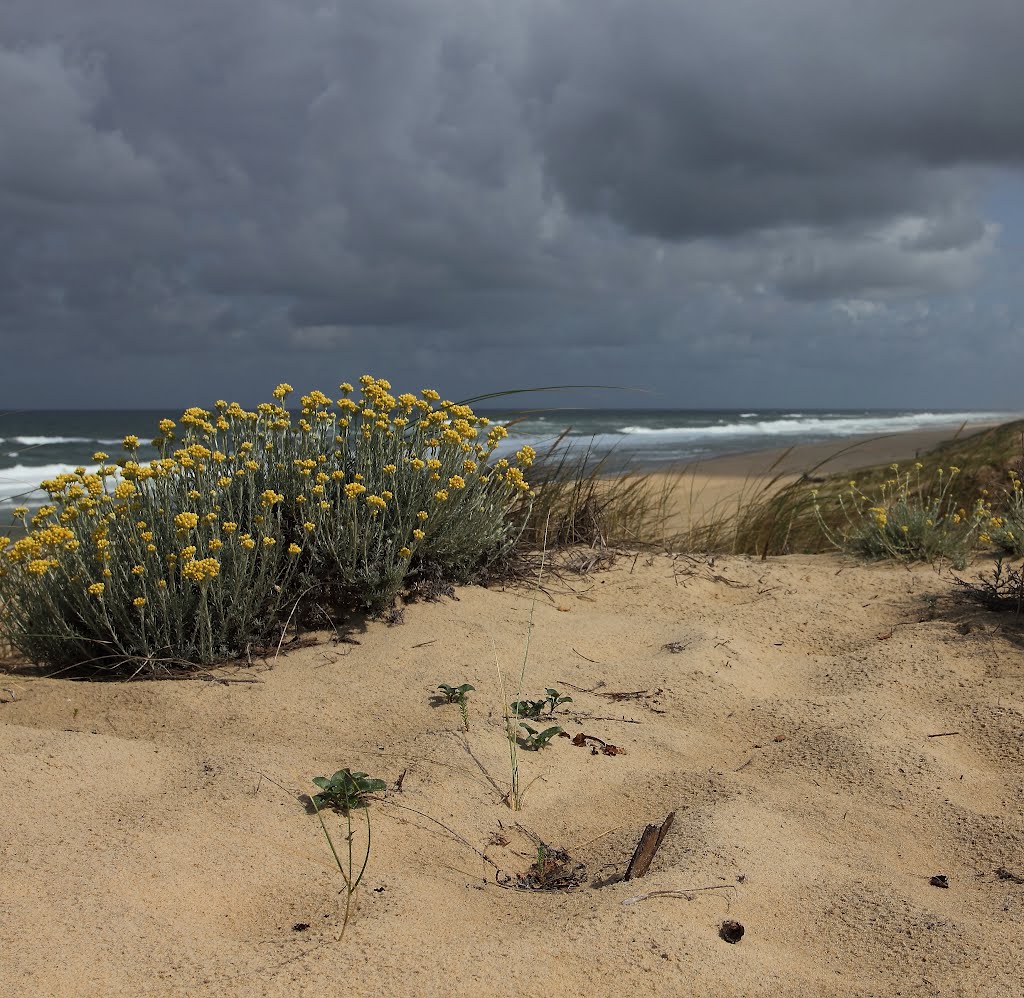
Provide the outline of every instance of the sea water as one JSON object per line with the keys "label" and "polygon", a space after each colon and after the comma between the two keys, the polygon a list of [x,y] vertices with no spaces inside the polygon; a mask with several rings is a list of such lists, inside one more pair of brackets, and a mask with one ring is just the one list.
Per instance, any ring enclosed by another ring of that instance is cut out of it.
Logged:
{"label": "sea water", "polygon": [[[578,457],[588,453],[611,471],[627,467],[650,469],[726,455],[806,443],[833,441],[924,429],[955,429],[965,422],[1001,422],[1017,417],[1015,413],[974,410],[837,410],[539,409],[514,411],[478,409],[479,413],[507,425],[510,437],[501,444],[500,453],[509,453],[528,443],[542,455],[555,445]],[[95,468],[94,452],[104,451],[114,460],[122,456],[121,441],[126,434],[136,434],[143,443],[135,458],[144,462],[158,455],[147,443],[157,433],[156,424],[167,412],[136,410],[98,411],[14,411],[0,414],[0,509],[20,504],[36,506],[46,498],[38,489],[40,481],[81,466]]]}

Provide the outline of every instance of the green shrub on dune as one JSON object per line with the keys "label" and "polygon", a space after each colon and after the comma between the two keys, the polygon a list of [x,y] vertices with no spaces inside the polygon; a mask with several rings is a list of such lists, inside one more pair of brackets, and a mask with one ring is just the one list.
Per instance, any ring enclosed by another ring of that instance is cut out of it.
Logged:
{"label": "green shrub on dune", "polygon": [[360,395],[346,382],[337,401],[318,391],[303,396],[297,417],[283,405],[292,387],[279,384],[272,401],[248,411],[236,403],[217,402],[213,410],[188,408],[179,421],[161,420],[155,445],[162,457],[143,465],[133,459],[138,438],[124,438],[126,456],[115,463],[100,453],[95,473],[82,468],[42,484],[51,499],[32,518],[25,536],[13,542],[0,538],[0,596],[6,632],[22,655],[55,668],[89,663],[122,671],[151,670],[168,663],[204,665],[238,655],[275,634],[304,595],[348,609],[378,610],[390,604],[405,585],[417,578],[469,579],[515,539],[515,519],[509,514],[530,492],[522,471],[535,457],[530,447],[521,448],[514,461],[490,459],[506,430],[429,390],[393,397],[388,381],[363,375]]}
{"label": "green shrub on dune", "polygon": [[952,484],[960,473],[960,467],[939,468],[937,472],[938,487],[929,490],[921,480],[922,462],[916,462],[912,472],[902,472],[897,463],[890,466],[891,475],[871,495],[859,489],[855,480],[848,482],[848,492],[839,494],[837,501],[846,521],[844,529],[833,531],[822,516],[820,505],[814,505],[823,532],[837,548],[872,559],[889,559],[907,562],[948,562],[961,569],[977,542],[988,539],[984,531],[992,516],[991,507],[982,496],[978,498],[969,507],[958,506]]}

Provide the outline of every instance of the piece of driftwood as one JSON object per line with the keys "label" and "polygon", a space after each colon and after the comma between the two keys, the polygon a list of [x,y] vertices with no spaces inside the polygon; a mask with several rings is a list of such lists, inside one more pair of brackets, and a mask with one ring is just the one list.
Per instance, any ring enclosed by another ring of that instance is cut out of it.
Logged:
{"label": "piece of driftwood", "polygon": [[645,876],[649,869],[655,856],[674,820],[675,811],[669,813],[664,821],[660,826],[652,824],[646,826],[632,855],[623,879],[627,881]]}

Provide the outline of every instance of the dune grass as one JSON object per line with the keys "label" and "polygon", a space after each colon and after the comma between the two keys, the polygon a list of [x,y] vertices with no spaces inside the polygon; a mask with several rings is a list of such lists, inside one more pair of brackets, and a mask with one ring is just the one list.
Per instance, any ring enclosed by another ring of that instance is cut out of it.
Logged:
{"label": "dune grass", "polygon": [[[777,530],[765,537],[767,553],[816,553],[836,548],[834,537],[848,535],[850,504],[843,499],[855,492],[862,497],[861,503],[869,514],[873,506],[885,510],[890,522],[895,508],[899,525],[899,500],[918,496],[916,509],[924,509],[941,498],[941,510],[932,506],[932,519],[938,522],[937,513],[960,516],[962,521],[971,520],[980,500],[988,513],[988,524],[979,524],[975,534],[980,545],[992,541],[991,517],[1002,517],[1013,508],[1015,491],[1011,472],[1019,474],[1024,450],[1024,421],[1016,421],[969,434],[959,434],[920,455],[904,468],[894,468],[892,464],[870,466],[853,471],[817,476],[814,468],[765,499],[758,519],[786,525],[784,531]],[[761,553],[746,543],[737,543],[737,549],[749,553]],[[861,553],[872,556],[869,548]]]}
{"label": "dune grass", "polygon": [[[919,536],[927,532],[927,518],[936,519],[933,501],[941,496],[942,512],[951,518],[959,513],[972,522],[974,539],[981,545],[990,543],[1016,555],[1024,550],[1024,492],[1019,483],[1024,470],[1024,420],[965,435],[960,434],[921,455],[906,469],[894,471],[891,463],[826,475],[820,470],[847,448],[843,448],[796,476],[778,470],[791,451],[785,451],[765,474],[748,478],[730,498],[703,509],[698,466],[655,474],[635,470],[613,475],[605,458],[589,453],[574,459],[554,445],[533,470],[530,481],[537,493],[520,538],[520,550],[536,547],[545,524],[549,525],[549,543],[553,550],[579,545],[595,548],[655,549],[694,553],[744,554],[762,557],[791,553],[819,553],[847,545],[868,557],[907,554],[894,542],[886,551],[871,549],[872,537],[856,537],[862,524],[851,520],[850,488],[858,493],[860,510],[869,514],[868,525],[878,527],[880,503],[897,506],[902,495],[902,509],[886,517],[897,530],[903,525],[914,526],[909,513],[921,512]],[[672,529],[672,506],[682,510],[683,529]],[[986,515],[984,524],[972,516],[982,501]],[[936,538],[924,537],[919,550],[930,560],[928,544]]]}
{"label": "dune grass", "polygon": [[676,483],[670,479],[635,470],[613,472],[610,466],[611,455],[596,456],[590,448],[576,457],[562,447],[563,433],[531,469],[530,482],[535,495],[519,511],[523,524],[519,539],[519,548],[529,550],[544,545],[553,550],[577,546],[648,545],[664,540],[668,506]]}
{"label": "dune grass", "polygon": [[520,555],[537,548],[545,532],[551,553],[577,548],[723,553],[777,553],[785,548],[795,516],[814,507],[808,492],[784,487],[788,476],[776,470],[791,451],[784,452],[766,474],[747,478],[735,494],[709,505],[704,501],[701,468],[694,465],[654,472],[637,469],[616,470],[611,467],[611,454],[597,456],[590,450],[575,456],[560,448],[561,436],[531,469],[531,485],[536,494],[529,507],[522,510],[523,525],[516,551]]}

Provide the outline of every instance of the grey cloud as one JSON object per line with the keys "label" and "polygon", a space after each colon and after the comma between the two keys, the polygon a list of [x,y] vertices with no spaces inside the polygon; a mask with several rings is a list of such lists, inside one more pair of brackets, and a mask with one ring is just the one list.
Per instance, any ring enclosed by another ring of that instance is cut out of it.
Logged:
{"label": "grey cloud", "polygon": [[[739,233],[785,224],[832,225],[858,220],[884,220],[902,212],[936,211],[961,189],[962,179],[945,171],[968,165],[1020,165],[1024,157],[1024,110],[1014,97],[1024,85],[1024,68],[1016,40],[1024,35],[1024,6],[999,0],[968,6],[954,0],[893,5],[886,0],[822,3],[812,0],[704,4],[639,0],[627,7],[610,0],[594,0],[585,19],[578,5],[559,5],[536,24],[536,44],[523,88],[532,97],[531,120],[549,172],[564,197],[579,210],[603,213],[632,228],[666,238]],[[578,27],[568,48],[563,42]]]}
{"label": "grey cloud", "polygon": [[154,164],[138,154],[119,131],[103,129],[95,121],[96,108],[102,97],[102,81],[87,68],[67,63],[59,47],[51,44],[20,50],[0,49],[0,128],[0,185],[5,199],[22,198],[65,204],[97,200],[126,200],[159,193],[159,174]]}
{"label": "grey cloud", "polygon": [[901,242],[904,247],[912,251],[932,252],[959,249],[976,244],[985,237],[988,231],[982,220],[966,211],[958,213],[954,211],[944,217],[931,218],[915,232],[908,233]]}
{"label": "grey cloud", "polygon": [[798,346],[797,327],[856,321],[832,301],[892,301],[969,289],[998,255],[998,228],[982,209],[991,166],[1017,171],[1024,151],[1023,66],[1013,45],[1024,33],[1024,8],[1005,0],[830,3],[795,0],[720,3],[590,0],[496,2],[385,0],[221,0],[148,4],[119,0],[7,0],[0,16],[0,235],[9,251],[0,256],[0,336],[17,343],[16,357],[96,354],[122,371],[159,357],[190,354],[233,378],[273,356],[315,373],[329,353],[483,376],[516,367],[527,353],[556,369],[613,364],[639,378],[645,363],[725,364],[743,350],[753,358],[770,338],[783,353]]}
{"label": "grey cloud", "polygon": [[914,218],[873,234],[870,238],[843,240],[819,238],[793,244],[779,255],[774,273],[775,283],[786,297],[801,300],[837,299],[853,296],[887,298],[894,296],[919,295],[923,287],[935,292],[954,292],[968,287],[977,278],[986,258],[993,252],[998,226],[981,226],[977,235],[972,227],[970,240],[951,240],[952,232],[937,232],[933,224]]}

